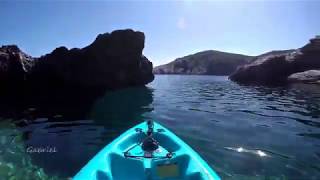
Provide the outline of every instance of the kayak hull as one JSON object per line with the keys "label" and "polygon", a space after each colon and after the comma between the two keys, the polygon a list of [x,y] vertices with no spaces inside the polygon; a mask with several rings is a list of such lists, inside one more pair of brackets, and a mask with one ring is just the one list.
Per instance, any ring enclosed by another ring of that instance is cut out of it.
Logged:
{"label": "kayak hull", "polygon": [[[139,143],[143,141],[146,137],[146,132],[148,128],[147,123],[143,122],[128,130],[105,147],[97,154],[75,175],[74,180],[124,180],[128,179],[133,180],[147,180],[151,179],[156,180],[164,180],[187,179],[198,180],[207,179],[218,180],[220,179],[216,172],[212,170],[208,164],[189,146],[169,130],[154,121],[154,129],[153,138],[157,140],[159,144],[159,148],[152,154],[152,157],[146,158],[145,153],[142,149]],[[130,152],[130,156],[124,155],[124,152]],[[168,157],[169,153],[173,157]]]}

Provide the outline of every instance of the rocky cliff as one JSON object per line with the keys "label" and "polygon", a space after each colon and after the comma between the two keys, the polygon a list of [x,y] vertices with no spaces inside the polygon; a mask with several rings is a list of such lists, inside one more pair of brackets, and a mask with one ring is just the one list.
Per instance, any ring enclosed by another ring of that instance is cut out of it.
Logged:
{"label": "rocky cliff", "polygon": [[49,85],[56,82],[62,83],[66,86],[71,85],[76,85],[86,87],[101,87],[114,89],[123,87],[147,84],[152,81],[154,77],[152,73],[152,63],[141,53],[144,47],[145,35],[141,32],[136,32],[132,30],[119,30],[111,33],[100,34],[93,43],[86,47],[81,49],[74,48],[69,50],[65,47],[61,47],[57,48],[52,52],[39,58],[33,58],[20,50],[17,46],[13,45],[9,46],[2,46],[0,49],[0,79],[2,86],[9,84],[17,84],[22,81],[36,83],[32,85]]}
{"label": "rocky cliff", "polygon": [[144,47],[145,35],[141,32],[135,32],[132,30],[119,30],[111,33],[112,34],[107,33],[98,35],[94,42],[85,48],[79,49],[76,48],[69,50],[65,47],[60,47],[56,49],[51,53],[41,57],[35,60],[36,62],[29,74],[30,78],[38,83],[43,83],[59,81],[65,84],[73,84],[86,87],[103,87],[115,89],[116,88],[139,85],[144,85],[152,81],[154,77],[152,73],[152,63],[141,53]]}
{"label": "rocky cliff", "polygon": [[218,51],[210,50],[208,51],[204,51],[194,54],[179,58],[167,64],[155,67],[153,71],[156,74],[186,74],[207,75],[230,75],[240,65],[248,63],[253,57],[239,54],[227,53]]}
{"label": "rocky cliff", "polygon": [[6,88],[10,88],[23,83],[25,76],[26,73],[30,70],[33,65],[33,58],[30,56],[21,51],[17,46],[13,45],[7,45],[9,46],[4,46],[0,47],[0,77],[1,89]]}
{"label": "rocky cliff", "polygon": [[292,74],[309,70],[316,69],[320,69],[320,60],[319,62],[320,54],[320,39],[315,38],[310,40],[310,42],[303,47],[295,50],[283,51],[275,54],[273,53],[268,54],[270,55],[257,57],[253,62],[242,66],[237,69],[229,78],[234,81],[241,83],[267,84],[283,84],[288,82],[288,77]]}
{"label": "rocky cliff", "polygon": [[[23,102],[32,102],[38,104],[44,103],[49,104],[56,103],[58,105],[68,99],[73,102],[86,101],[87,97],[98,93],[103,93],[108,89],[117,89],[132,86],[142,86],[152,81],[154,78],[152,71],[152,64],[142,53],[144,47],[145,37],[143,33],[131,30],[118,30],[111,33],[99,34],[92,44],[80,49],[76,48],[70,49],[63,47],[56,48],[53,52],[37,58],[32,57],[23,52],[16,45],[4,46],[0,47],[0,80],[1,88],[0,107],[8,107],[8,104],[18,101]],[[14,107],[18,107],[15,103]]]}

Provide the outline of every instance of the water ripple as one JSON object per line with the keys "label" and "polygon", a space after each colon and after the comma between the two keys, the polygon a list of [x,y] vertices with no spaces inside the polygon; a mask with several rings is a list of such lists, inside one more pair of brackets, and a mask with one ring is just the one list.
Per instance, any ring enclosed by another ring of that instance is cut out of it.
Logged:
{"label": "water ripple", "polygon": [[[202,155],[218,170],[219,174],[235,180],[240,175],[249,179],[253,177],[267,178],[269,177],[293,179],[315,179],[320,176],[320,172],[318,167],[319,161],[320,141],[319,131],[320,125],[320,95],[319,86],[312,86],[306,85],[278,87],[252,86],[243,86],[229,81],[226,77],[204,76],[158,76],[150,86],[155,89],[154,93],[155,97],[153,104],[155,111],[149,116],[156,119],[176,132]],[[246,147],[256,147],[251,149]],[[235,144],[242,145],[237,147]]]}

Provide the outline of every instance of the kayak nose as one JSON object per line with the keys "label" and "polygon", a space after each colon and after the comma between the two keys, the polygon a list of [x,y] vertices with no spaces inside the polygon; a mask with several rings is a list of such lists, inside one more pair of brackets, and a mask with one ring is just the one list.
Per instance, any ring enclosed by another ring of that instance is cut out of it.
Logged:
{"label": "kayak nose", "polygon": [[110,180],[143,179],[145,180],[150,179],[160,180],[161,179],[176,179],[211,180],[220,180],[219,176],[216,173],[195,151],[174,134],[160,124],[149,121],[149,123],[142,123],[130,129],[121,135],[104,148],[94,157],[78,172],[74,178],[74,180],[98,180],[106,179]]}

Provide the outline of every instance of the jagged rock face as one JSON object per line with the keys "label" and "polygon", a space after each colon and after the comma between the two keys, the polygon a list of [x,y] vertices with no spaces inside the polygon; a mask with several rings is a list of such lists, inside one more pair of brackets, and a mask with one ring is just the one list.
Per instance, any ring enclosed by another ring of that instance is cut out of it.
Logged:
{"label": "jagged rock face", "polygon": [[289,74],[291,73],[286,71],[292,71],[288,69],[289,63],[290,63],[286,57],[286,53],[287,54],[291,53],[287,51],[280,52],[282,51],[279,51],[275,52],[270,52],[257,57],[256,57],[252,63],[248,64],[238,67],[236,71],[228,77],[232,80],[241,83],[256,83],[271,84],[284,81]]}
{"label": "jagged rock face", "polygon": [[92,87],[100,87],[113,89],[131,86],[144,85],[152,81],[154,78],[152,71],[152,63],[141,53],[144,47],[145,35],[141,32],[136,32],[132,30],[120,30],[110,33],[100,34],[92,44],[82,49],[76,48],[69,50],[65,47],[56,48],[53,52],[39,58],[33,58],[24,53],[16,45],[8,46],[4,46],[0,48],[0,81],[3,87],[7,84],[11,84],[18,85],[22,83],[35,87],[47,87],[59,85],[67,86]]}
{"label": "jagged rock face", "polygon": [[31,68],[33,63],[32,58],[26,54],[21,51],[17,46],[13,45],[8,45],[10,46],[4,46],[0,47],[0,77],[1,87],[3,88],[7,88],[12,87],[10,88],[18,87],[24,81],[25,75]]}
{"label": "jagged rock face", "polygon": [[288,79],[289,82],[295,82],[300,83],[298,82],[307,83],[316,83],[320,84],[320,70],[310,70],[302,72],[299,73],[295,73],[289,76]]}
{"label": "jagged rock face", "polygon": [[43,84],[52,83],[58,83],[89,87],[103,87],[115,89],[116,88],[146,84],[150,82],[154,79],[152,72],[152,64],[147,58],[142,55],[142,51],[144,47],[145,35],[141,32],[136,32],[132,30],[120,30],[110,33],[100,34],[92,44],[82,49],[76,49],[76,48],[69,50],[63,46],[56,49],[51,53],[41,57],[36,60],[36,63],[29,76],[32,81]]}
{"label": "jagged rock face", "polygon": [[263,56],[259,57],[251,63],[240,67],[229,77],[232,80],[240,83],[271,84],[279,84],[288,83],[287,79],[291,74],[308,70],[320,68],[320,63],[319,59],[320,55],[320,49],[318,44],[311,42],[302,48],[295,50],[283,51],[283,53],[279,53],[273,54],[271,53],[267,56]]}
{"label": "jagged rock face", "polygon": [[38,109],[44,115],[53,115],[57,113],[70,114],[74,112],[85,112],[90,109],[96,98],[104,94],[106,90],[135,86],[145,85],[154,79],[152,72],[152,63],[141,53],[144,47],[145,35],[141,32],[136,32],[132,30],[121,30],[99,35],[91,45],[81,49],[74,48],[69,50],[65,47],[61,47],[57,48],[51,53],[38,58],[33,58],[25,54],[16,46],[4,46],[0,48],[0,115],[3,117],[11,117],[20,116],[27,109],[31,107]]}

